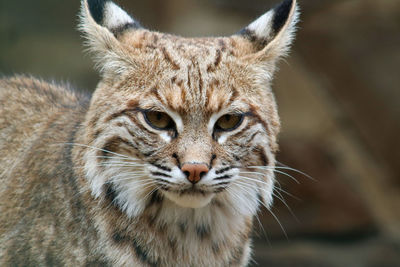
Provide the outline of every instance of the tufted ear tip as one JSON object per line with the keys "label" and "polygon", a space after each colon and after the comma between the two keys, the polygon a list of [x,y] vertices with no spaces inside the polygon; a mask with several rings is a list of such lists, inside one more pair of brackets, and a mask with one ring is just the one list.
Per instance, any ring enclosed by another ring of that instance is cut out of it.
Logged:
{"label": "tufted ear tip", "polygon": [[267,47],[272,48],[268,50],[274,50],[276,56],[284,55],[293,38],[299,13],[296,0],[285,0],[261,16],[239,32],[238,34],[253,43],[257,50],[261,50]]}
{"label": "tufted ear tip", "polygon": [[128,69],[132,69],[135,64],[132,58],[125,51],[122,47],[120,37],[129,30],[130,31],[142,28],[136,20],[111,0],[81,0],[81,8],[79,29],[83,32],[87,49],[92,53],[97,68],[104,77],[110,74],[110,77],[122,73]]}
{"label": "tufted ear tip", "polygon": [[90,17],[92,22],[98,25],[106,28],[116,36],[124,31],[129,28],[137,29],[142,28],[140,24],[134,19],[124,10],[117,5],[113,1],[107,0],[82,0],[83,17]]}
{"label": "tufted ear tip", "polygon": [[288,20],[290,14],[292,9],[296,8],[296,0],[285,0],[279,4],[274,8],[273,9],[274,15],[272,21],[272,25],[273,31],[274,31],[276,35],[282,28]]}

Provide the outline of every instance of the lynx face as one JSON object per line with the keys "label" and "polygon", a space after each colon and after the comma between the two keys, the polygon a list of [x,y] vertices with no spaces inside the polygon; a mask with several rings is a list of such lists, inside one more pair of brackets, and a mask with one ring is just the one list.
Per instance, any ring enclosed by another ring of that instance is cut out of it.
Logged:
{"label": "lynx face", "polygon": [[106,195],[132,218],[143,211],[149,198],[156,192],[181,207],[202,208],[212,203],[228,205],[245,215],[253,215],[261,202],[267,206],[271,203],[274,180],[273,172],[279,124],[275,101],[270,86],[277,59],[286,53],[292,37],[297,16],[296,7],[294,1],[286,1],[261,17],[237,34],[228,37],[214,38],[186,38],[144,30],[135,20],[111,1],[89,1],[84,3],[82,13],[82,28],[102,74],[102,80],[95,91],[85,123],[87,130],[86,141],[90,146],[85,155],[85,171],[95,197]]}

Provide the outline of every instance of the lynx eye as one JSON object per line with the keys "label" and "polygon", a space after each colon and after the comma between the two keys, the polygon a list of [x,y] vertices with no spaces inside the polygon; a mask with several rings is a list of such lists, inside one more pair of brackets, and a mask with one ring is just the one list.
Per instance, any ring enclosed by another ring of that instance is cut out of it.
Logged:
{"label": "lynx eye", "polygon": [[243,120],[243,117],[245,117],[241,114],[228,114],[224,115],[217,120],[215,124],[215,130],[220,131],[231,131],[239,127]]}
{"label": "lynx eye", "polygon": [[155,111],[144,111],[143,114],[146,121],[150,126],[156,129],[161,130],[167,130],[173,128],[174,124],[174,123],[170,116],[169,117],[166,113]]}

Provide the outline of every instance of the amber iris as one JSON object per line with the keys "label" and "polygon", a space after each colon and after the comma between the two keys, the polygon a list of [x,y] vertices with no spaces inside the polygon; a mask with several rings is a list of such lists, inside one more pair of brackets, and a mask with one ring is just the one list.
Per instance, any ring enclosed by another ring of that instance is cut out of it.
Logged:
{"label": "amber iris", "polygon": [[227,114],[225,115],[224,115],[218,119],[215,125],[215,129],[221,131],[231,131],[239,127],[243,120],[243,115],[239,114]]}
{"label": "amber iris", "polygon": [[170,129],[173,125],[173,120],[166,113],[155,111],[147,111],[143,113],[146,121],[150,126],[156,129],[165,130]]}

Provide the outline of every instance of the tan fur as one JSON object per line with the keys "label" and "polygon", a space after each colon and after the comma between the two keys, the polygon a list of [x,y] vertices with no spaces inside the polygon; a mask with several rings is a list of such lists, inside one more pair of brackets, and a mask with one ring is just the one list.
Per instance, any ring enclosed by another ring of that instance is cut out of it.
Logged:
{"label": "tan fur", "polygon": [[[295,1],[291,4],[287,19],[282,27],[277,21],[258,22],[249,26],[245,35],[215,38],[185,38],[154,32],[132,26],[134,21],[116,6],[107,5],[106,14],[119,14],[121,19],[103,17],[104,27],[92,18],[87,1],[82,1],[82,29],[101,73],[102,78],[91,98],[61,86],[21,76],[0,80],[0,256],[0,265],[47,266],[101,265],[130,266],[245,266],[250,258],[252,220],[261,205],[271,205],[274,180],[275,155],[280,122],[270,84],[277,59],[286,53],[291,40],[297,15]],[[144,111],[150,109],[168,114],[174,122],[175,130],[158,130],[151,127],[144,118]],[[209,171],[195,187],[187,181],[180,167],[188,161],[209,165]],[[242,125],[230,132],[215,131],[215,123],[223,114],[244,114]],[[271,28],[279,26],[279,32],[268,31],[268,36],[254,36],[264,24]],[[114,25],[121,21],[130,25]]]}

